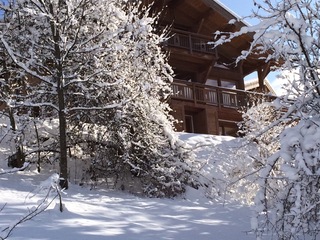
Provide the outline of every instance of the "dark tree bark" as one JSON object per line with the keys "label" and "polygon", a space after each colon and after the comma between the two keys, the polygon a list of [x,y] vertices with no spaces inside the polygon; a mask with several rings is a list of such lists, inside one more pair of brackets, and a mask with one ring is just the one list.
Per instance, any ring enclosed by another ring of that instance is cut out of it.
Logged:
{"label": "dark tree bark", "polygon": [[[59,44],[60,40],[60,35],[59,30],[56,26],[55,22],[52,20],[50,24],[54,42],[54,56],[56,60],[55,65],[56,67],[54,77],[53,75],[54,80],[57,84],[58,109],[59,123],[59,134],[60,156],[59,160],[60,172],[60,179],[61,177],[60,184],[61,188],[68,189],[68,179],[67,146],[67,140],[66,129],[67,125],[66,121],[65,104],[64,88],[63,69],[62,63],[61,52]],[[50,12],[54,17],[54,12],[52,4],[50,4]]]}

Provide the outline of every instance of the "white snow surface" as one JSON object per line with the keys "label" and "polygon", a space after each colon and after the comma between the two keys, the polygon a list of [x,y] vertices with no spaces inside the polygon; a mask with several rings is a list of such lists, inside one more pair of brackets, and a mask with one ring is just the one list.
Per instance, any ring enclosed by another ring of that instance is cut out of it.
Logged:
{"label": "white snow surface", "polygon": [[[45,211],[31,220],[19,225],[8,239],[13,240],[54,240],[58,239],[91,240],[105,239],[120,240],[170,240],[245,240],[256,239],[253,235],[249,233],[251,218],[250,208],[234,201],[230,201],[206,198],[201,190],[189,189],[184,197],[173,199],[158,199],[144,198],[113,190],[97,189],[90,190],[89,188],[71,184],[69,189],[63,195],[64,212],[59,212],[58,199]],[[0,175],[0,208],[5,205],[0,214],[0,230],[25,214],[41,199],[41,195],[35,194],[36,188],[53,174],[51,173],[37,173],[33,171],[22,171],[24,172],[9,173]],[[235,147],[239,142],[236,138],[205,135],[181,134],[180,137],[196,148],[199,159],[207,161],[215,160],[219,161],[219,154],[210,153],[210,144],[214,145],[229,152],[229,146]],[[5,153],[0,151],[0,173],[7,170],[6,165]]]}

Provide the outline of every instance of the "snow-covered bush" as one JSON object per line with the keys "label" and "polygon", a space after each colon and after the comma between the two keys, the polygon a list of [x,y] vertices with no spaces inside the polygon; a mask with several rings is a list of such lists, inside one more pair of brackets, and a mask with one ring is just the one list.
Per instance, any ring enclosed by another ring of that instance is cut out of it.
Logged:
{"label": "snow-covered bush", "polygon": [[281,133],[281,148],[277,153],[268,158],[264,168],[260,175],[260,188],[255,199],[256,205],[254,209],[257,213],[255,222],[260,224],[253,225],[257,234],[261,234],[265,231],[271,231],[277,234],[280,239],[302,239],[307,236],[311,236],[311,239],[316,239],[319,232],[318,220],[320,192],[319,177],[319,134],[320,130],[319,125],[319,118],[314,118],[310,119],[303,119],[295,126],[288,128]]}
{"label": "snow-covered bush", "polygon": [[[274,103],[254,99],[250,105],[251,107],[243,110],[243,120],[239,125],[239,134],[244,137],[237,139],[233,139],[226,143],[222,146],[208,143],[208,151],[212,152],[208,159],[210,167],[210,171],[214,177],[205,185],[208,185],[208,195],[212,198],[216,198],[217,196],[233,198],[246,204],[252,205],[259,187],[259,171],[264,168],[267,158],[279,150],[280,144],[280,135],[282,131],[287,125],[283,124],[275,126],[267,131],[263,131],[259,134],[257,134],[261,129],[268,128],[272,122],[281,117],[281,113],[276,108]],[[221,161],[209,162],[213,155],[217,159],[221,159]],[[203,174],[210,176],[210,174]]]}
{"label": "snow-covered bush", "polygon": [[280,133],[280,148],[272,154],[265,157],[259,176],[259,190],[256,197],[254,210],[256,215],[252,221],[252,226],[258,237],[263,240],[265,231],[271,232],[275,239],[318,239],[320,227],[318,223],[319,203],[319,165],[319,146],[318,139],[320,110],[319,105],[320,94],[319,61],[320,52],[319,39],[320,16],[318,12],[320,1],[303,0],[299,1],[292,0],[276,1],[267,0],[260,4],[256,2],[257,9],[253,15],[261,20],[258,24],[242,28],[238,33],[218,33],[218,37],[225,36],[216,41],[217,46],[231,40],[244,33],[253,33],[253,41],[248,51],[243,51],[237,62],[245,59],[249,56],[264,56],[266,63],[270,63],[284,71],[280,80],[284,80],[288,83],[286,86],[287,94],[277,101],[276,106],[279,112],[280,116],[271,122],[269,126],[255,133],[258,137],[277,126],[292,124]]}
{"label": "snow-covered bush", "polygon": [[[267,159],[278,151],[280,147],[280,134],[291,123],[282,123],[269,128],[271,124],[281,118],[281,113],[272,102],[263,102],[261,103],[255,104],[243,112],[243,121],[239,125],[239,134],[243,136],[243,143],[241,148],[237,151],[233,153],[230,159],[236,158],[238,160],[233,160],[233,164],[227,168],[227,172],[232,173],[226,181],[230,183],[230,188],[241,198],[248,199],[247,203],[253,204],[254,198],[259,188],[258,180],[260,170],[263,169],[266,164]],[[247,153],[248,157],[245,157],[245,153]]]}
{"label": "snow-covered bush", "polygon": [[207,148],[211,154],[208,157],[208,161],[203,166],[201,170],[201,174],[207,177],[202,181],[206,184],[202,184],[207,187],[206,196],[213,199],[233,199],[244,204],[252,205],[258,187],[256,182],[257,178],[257,169],[255,166],[256,160],[259,155],[256,143],[249,143],[244,139],[232,139],[227,142],[225,141],[220,145],[210,144]]}

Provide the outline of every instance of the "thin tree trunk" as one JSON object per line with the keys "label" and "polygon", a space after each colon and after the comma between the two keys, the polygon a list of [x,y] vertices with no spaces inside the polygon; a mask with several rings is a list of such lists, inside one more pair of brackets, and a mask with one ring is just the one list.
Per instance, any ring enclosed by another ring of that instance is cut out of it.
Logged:
{"label": "thin tree trunk", "polygon": [[[51,30],[53,35],[54,43],[54,53],[56,61],[55,63],[56,71],[53,77],[57,84],[58,105],[59,111],[58,109],[59,121],[59,133],[60,155],[59,163],[60,171],[60,179],[61,177],[60,184],[61,188],[68,189],[68,174],[67,151],[67,140],[66,129],[67,125],[66,121],[65,104],[64,88],[63,69],[61,56],[61,52],[59,44],[60,40],[60,33],[53,19],[51,22]],[[49,10],[52,16],[55,16],[53,6],[51,3],[49,6]]]}
{"label": "thin tree trunk", "polygon": [[67,189],[68,187],[68,174],[67,153],[67,146],[66,125],[67,127],[66,120],[64,99],[64,95],[63,88],[60,88],[58,91],[59,111],[59,126],[60,146],[60,163],[59,161],[60,169],[60,178],[61,176],[60,184],[61,188]]}
{"label": "thin tree trunk", "polygon": [[[20,141],[17,142],[17,140],[15,137],[16,151],[8,160],[8,166],[19,168],[23,167],[23,166],[25,162],[25,157],[23,151],[23,147]],[[8,107],[8,111],[10,122],[11,128],[14,134],[16,134],[17,129],[16,128],[16,123],[13,110],[9,105]]]}
{"label": "thin tree trunk", "polygon": [[[37,140],[38,148],[40,151],[40,142],[39,135],[36,123],[34,120],[34,124],[36,136]],[[38,157],[37,164],[37,168],[39,174],[41,170],[40,163],[41,165],[41,153],[42,152],[38,151],[37,155]]]}

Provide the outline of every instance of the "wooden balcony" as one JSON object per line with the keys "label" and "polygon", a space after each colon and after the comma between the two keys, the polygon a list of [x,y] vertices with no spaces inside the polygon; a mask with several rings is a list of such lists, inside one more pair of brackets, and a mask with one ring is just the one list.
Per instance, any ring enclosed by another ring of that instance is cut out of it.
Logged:
{"label": "wooden balcony", "polygon": [[204,104],[216,106],[220,108],[222,107],[227,108],[231,108],[250,107],[254,103],[260,102],[264,100],[267,101],[271,101],[275,99],[275,96],[252,92],[242,90],[217,87],[210,86],[197,83],[192,83],[180,80],[174,80],[172,86],[173,92],[172,99],[177,99],[192,102],[196,104]]}
{"label": "wooden balcony", "polygon": [[178,30],[174,29],[173,31],[172,29],[173,36],[167,41],[167,45],[172,47],[176,47],[184,49],[189,50],[190,53],[195,52],[204,53],[212,55],[217,55],[217,53],[216,49],[213,49],[211,45],[207,43],[213,40],[212,39],[198,34],[192,33],[186,31]]}

